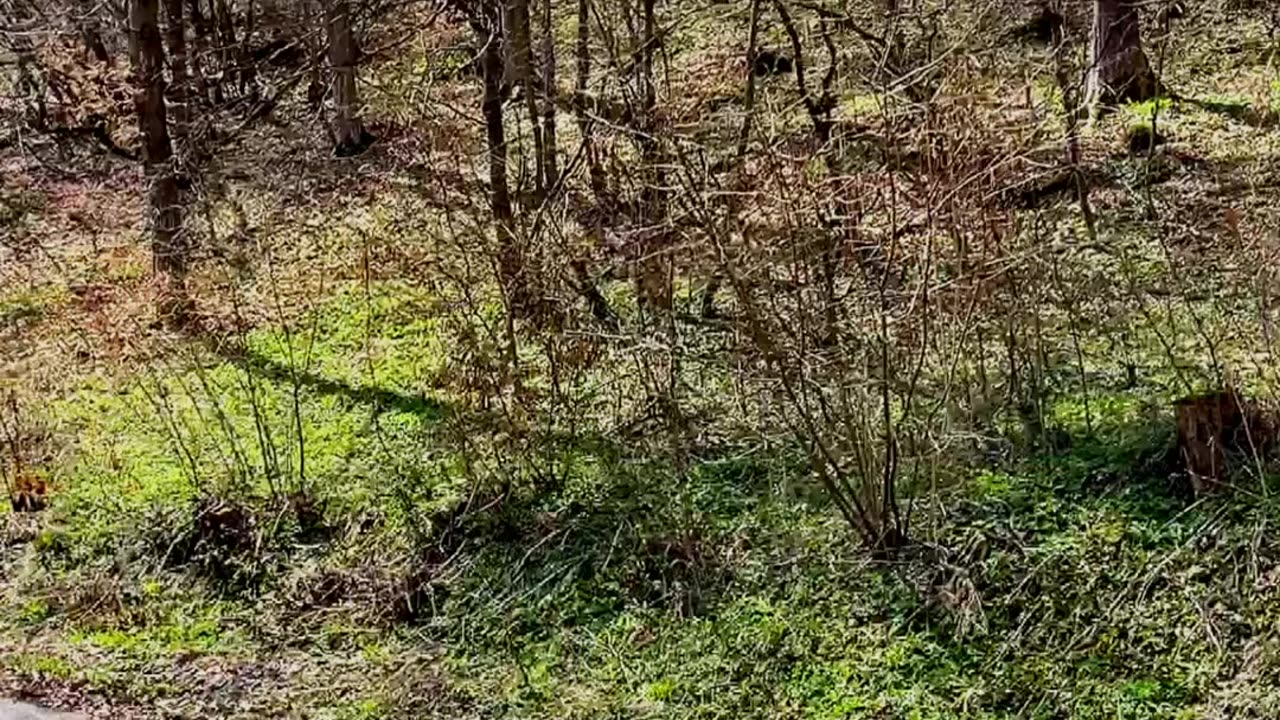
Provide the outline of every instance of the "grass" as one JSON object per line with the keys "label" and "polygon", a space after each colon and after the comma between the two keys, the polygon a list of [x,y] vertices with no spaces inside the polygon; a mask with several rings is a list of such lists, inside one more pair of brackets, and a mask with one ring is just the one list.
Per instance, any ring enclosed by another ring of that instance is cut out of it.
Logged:
{"label": "grass", "polygon": [[[822,524],[799,531],[790,523],[747,535],[753,543],[747,566],[736,566],[729,586],[705,616],[673,622],[670,612],[635,606],[591,623],[543,622],[513,640],[519,690],[506,711],[523,716],[595,717],[640,708],[656,717],[694,717],[722,715],[832,717],[892,715],[928,717],[997,717],[1019,715],[1039,705],[1045,717],[1066,711],[1073,717],[1167,717],[1203,698],[1206,684],[1231,662],[1214,649],[1210,628],[1186,633],[1186,624],[1201,618],[1195,596],[1169,591],[1142,596],[1141,582],[1156,567],[1173,578],[1193,578],[1194,593],[1221,592],[1194,554],[1182,551],[1224,507],[1178,516],[1171,503],[1150,507],[1150,488],[1140,486],[1103,496],[1068,488],[1089,478],[1064,470],[1061,485],[1042,482],[1039,475],[980,478],[963,513],[944,529],[950,535],[981,538],[988,546],[971,571],[984,601],[982,622],[958,642],[956,619],[944,608],[930,607],[895,576],[844,564],[840,528]],[[512,680],[472,659],[453,668],[461,676],[478,671],[486,695],[499,692]],[[1106,615],[1112,625],[1096,638],[1087,635]],[[474,641],[460,652],[473,659]],[[783,570],[765,568],[789,559]]]}
{"label": "grass", "polygon": [[[1186,509],[1148,477],[1125,474],[1165,451],[1169,426],[1146,424],[1142,405],[1128,396],[1090,398],[1094,438],[1082,437],[1069,453],[978,474],[953,492],[955,510],[924,531],[964,553],[965,577],[926,578],[924,592],[905,576],[869,566],[850,551],[853,541],[820,500],[781,492],[792,462],[768,455],[705,460],[672,487],[655,487],[652,472],[609,463],[572,479],[559,497],[543,497],[511,512],[544,526],[495,531],[515,536],[473,549],[470,568],[438,588],[443,603],[416,632],[443,646],[452,689],[487,714],[527,717],[850,717],[1183,717],[1240,658],[1223,639],[1269,616],[1265,600],[1230,601],[1237,583],[1259,582],[1223,572],[1273,507],[1223,501]],[[176,655],[232,653],[254,635],[254,594],[230,600],[229,615],[203,599],[198,581],[188,604],[171,601],[172,589],[153,579],[134,585],[133,614],[102,627],[58,629],[67,612],[27,600],[20,623],[98,655],[100,668],[165,667]],[[90,499],[110,494],[119,517],[146,515],[119,503],[184,508],[197,496],[197,483],[183,473],[165,429],[124,408],[145,399],[99,391],[77,399],[78,420],[119,423],[80,428],[83,437],[114,436],[123,463],[109,492],[102,463],[78,467],[54,510],[79,522],[70,546],[84,549],[129,535]],[[313,487],[345,493],[331,512],[345,518],[390,505],[374,486],[385,476],[353,472],[349,459],[366,455],[349,409],[374,406],[309,390],[302,395]],[[393,660],[403,627],[327,621],[303,641],[317,653],[357,653],[373,666]],[[28,675],[72,677],[70,662],[55,656],[19,657],[9,668]],[[312,352],[329,377],[343,377],[335,358],[350,352],[338,327]],[[383,697],[365,697],[338,705],[335,717],[390,717],[395,712]],[[1075,434],[1083,430],[1082,403],[1069,397],[1055,407],[1056,420]],[[216,393],[233,424],[249,425],[253,412],[242,396]],[[419,347],[422,337],[403,335],[385,340],[385,357],[408,357],[398,343]],[[291,393],[283,383],[263,380],[263,403],[284,403]],[[243,368],[228,364],[202,370],[231,388]],[[336,561],[293,545],[285,565]],[[288,413],[268,404],[265,411],[287,436]],[[410,428],[422,431],[420,416],[393,410]],[[381,391],[404,391],[389,371]],[[199,396],[180,412],[194,423]],[[269,594],[284,579],[275,575],[259,588]],[[399,535],[395,521],[374,532]],[[259,481],[245,497],[269,491]],[[45,541],[47,560],[60,543]]]}

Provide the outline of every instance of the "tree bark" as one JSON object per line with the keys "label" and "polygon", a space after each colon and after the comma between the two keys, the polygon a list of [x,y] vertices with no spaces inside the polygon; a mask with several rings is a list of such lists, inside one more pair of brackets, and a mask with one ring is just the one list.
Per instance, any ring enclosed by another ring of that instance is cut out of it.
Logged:
{"label": "tree bark", "polygon": [[321,44],[315,40],[316,21],[315,0],[301,0],[303,19],[304,37],[308,39],[305,44],[307,52],[307,98],[308,106],[314,110],[320,107],[325,93],[322,81],[321,65],[322,61]]}
{"label": "tree bark", "polygon": [[189,71],[193,81],[194,91],[200,103],[211,102],[205,68],[208,61],[210,45],[209,40],[209,23],[203,11],[202,0],[188,0],[188,10],[193,33],[192,52],[189,56]]}
{"label": "tree bark", "polygon": [[180,153],[184,151],[188,135],[190,90],[188,77],[183,0],[164,0],[164,6],[166,26],[165,38],[168,46],[168,61],[171,79],[167,90],[172,109],[172,136],[178,147]]}
{"label": "tree bark", "polygon": [[529,7],[529,0],[511,0],[508,8],[509,16],[512,79],[522,88],[531,127],[535,165],[535,196],[539,203],[545,197],[546,183],[544,141],[538,104],[539,91],[533,77],[531,17]]}
{"label": "tree bark", "polygon": [[1089,106],[1096,110],[1099,106],[1130,101],[1144,101],[1157,96],[1159,85],[1142,48],[1138,7],[1134,0],[1094,0],[1094,16],[1090,41],[1088,88]]}
{"label": "tree bark", "polygon": [[520,314],[526,306],[528,294],[526,284],[523,250],[514,229],[514,215],[507,173],[507,150],[504,121],[506,54],[502,29],[504,10],[496,9],[477,28],[484,46],[481,58],[481,66],[484,89],[482,112],[485,122],[489,161],[488,166],[491,206],[496,227],[498,271],[506,300],[515,314]]}
{"label": "tree bark", "polygon": [[130,6],[130,53],[133,63],[135,86],[135,106],[143,142],[143,160],[149,184],[148,203],[153,236],[152,243],[154,270],[179,285],[187,270],[187,250],[177,183],[172,164],[172,154],[165,103],[165,55],[158,23],[158,0],[132,0]]}
{"label": "tree bark", "polygon": [[590,0],[578,0],[576,63],[575,102],[574,106],[577,122],[584,146],[585,157],[588,164],[590,185],[597,202],[603,206],[610,204],[607,194],[607,182],[597,154],[593,138],[594,125],[589,112],[589,88],[591,68],[590,29]]}
{"label": "tree bark", "polygon": [[110,65],[111,57],[103,39],[97,13],[98,9],[97,3],[81,0],[77,5],[77,11],[80,16],[77,22],[77,27],[86,50],[99,62]]}
{"label": "tree bark", "polygon": [[655,68],[655,58],[658,42],[656,12],[656,0],[642,0],[643,30],[640,60],[638,67],[642,101],[639,146],[644,179],[641,204],[650,228],[639,243],[639,266],[637,276],[637,297],[640,303],[665,311],[671,310],[674,300],[672,283],[669,235],[666,227],[667,217],[666,177],[663,167],[664,160],[659,137]]}
{"label": "tree bark", "polygon": [[215,103],[221,104],[225,98],[224,87],[229,77],[236,69],[238,62],[238,57],[236,49],[238,44],[236,37],[233,12],[227,0],[211,0],[211,6],[214,17],[215,31],[219,48],[218,56],[219,67],[218,78],[214,86]]}
{"label": "tree bark", "polygon": [[335,154],[342,156],[354,155],[363,150],[367,143],[367,136],[358,113],[358,91],[356,81],[356,67],[358,51],[351,26],[349,1],[345,0],[330,0],[328,15],[329,58],[332,75],[332,90],[335,114],[333,128]]}
{"label": "tree bark", "polygon": [[556,73],[555,41],[551,0],[543,0],[542,33],[542,48],[543,76],[542,80],[544,164],[545,183],[549,192],[555,188],[559,181],[557,148]]}

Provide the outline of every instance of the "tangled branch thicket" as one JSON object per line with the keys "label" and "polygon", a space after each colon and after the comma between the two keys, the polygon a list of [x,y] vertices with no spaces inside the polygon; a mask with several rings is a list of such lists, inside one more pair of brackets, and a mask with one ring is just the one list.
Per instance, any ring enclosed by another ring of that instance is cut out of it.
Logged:
{"label": "tangled branch thicket", "polygon": [[[653,2],[621,6],[616,16],[584,0],[574,8],[495,2],[285,8],[216,2],[121,8],[39,6],[13,0],[5,38],[15,71],[7,105],[9,144],[56,175],[120,169],[96,152],[146,161],[157,271],[171,278],[159,307],[177,329],[221,343],[263,321],[293,322],[327,272],[370,282],[389,277],[430,289],[442,302],[437,321],[454,337],[440,380],[500,424],[496,433],[536,461],[550,438],[609,408],[624,429],[652,412],[662,432],[648,438],[679,464],[701,451],[709,429],[793,443],[864,544],[887,549],[911,542],[900,486],[921,490],[960,452],[984,452],[1012,431],[1024,445],[1052,443],[1045,410],[1060,396],[1081,397],[1122,358],[1159,339],[1171,369],[1186,374],[1166,336],[1190,321],[1211,351],[1218,347],[1191,292],[1215,264],[1205,261],[1195,277],[1181,272],[1175,196],[1151,189],[1166,155],[1135,165],[1148,205],[1137,218],[1122,206],[1103,218],[1090,199],[1122,188],[1091,187],[1108,159],[1081,157],[1077,105],[1091,68],[1077,9],[1046,10],[1028,26],[1053,43],[1046,51],[1011,44],[1003,6],[850,8],[776,0],[710,12]],[[307,213],[359,186],[393,188],[403,172],[415,191],[371,221],[378,236],[332,248]],[[316,151],[298,140],[328,102],[337,155],[361,154],[382,133],[378,170],[358,158],[330,173],[308,172]],[[19,189],[7,198],[11,278],[40,262],[58,269],[68,248],[29,247]],[[576,27],[573,88],[557,81],[560,27]],[[119,51],[126,44],[135,58],[140,152]],[[406,68],[403,49],[426,41],[426,70]],[[1224,368],[1217,365],[1188,385],[1222,383]],[[456,123],[480,108],[484,129]],[[303,266],[316,251],[334,253],[317,268]],[[362,110],[384,118],[360,119],[358,93],[373,97]],[[275,154],[270,168],[251,164],[263,150]],[[410,249],[386,237],[428,239]],[[357,54],[368,86],[355,87]],[[698,48],[709,25],[717,42]]]}

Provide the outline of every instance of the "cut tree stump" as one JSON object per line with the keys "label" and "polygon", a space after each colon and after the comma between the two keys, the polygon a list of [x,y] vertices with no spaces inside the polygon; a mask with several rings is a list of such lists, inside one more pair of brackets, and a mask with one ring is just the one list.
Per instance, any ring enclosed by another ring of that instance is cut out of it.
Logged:
{"label": "cut tree stump", "polygon": [[1274,425],[1257,404],[1229,389],[1184,398],[1175,403],[1179,455],[1183,459],[1193,492],[1198,496],[1224,486],[1236,464],[1253,460],[1271,446],[1275,435]]}

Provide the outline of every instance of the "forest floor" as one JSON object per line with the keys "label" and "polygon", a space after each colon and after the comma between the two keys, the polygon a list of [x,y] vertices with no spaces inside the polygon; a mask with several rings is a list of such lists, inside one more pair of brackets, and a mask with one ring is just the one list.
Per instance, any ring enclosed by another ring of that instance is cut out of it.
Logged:
{"label": "forest floor", "polygon": [[[142,218],[141,172],[125,161],[96,157],[91,170],[58,168],[48,146],[0,155],[4,200],[28,254],[0,262],[0,387],[19,398],[3,417],[23,437],[23,456],[52,490],[43,513],[0,512],[0,695],[104,718],[1015,718],[1272,718],[1280,704],[1280,508],[1264,477],[1233,493],[1192,499],[1178,474],[1171,402],[1189,391],[1183,377],[1220,362],[1270,365],[1237,331],[1255,286],[1249,254],[1274,242],[1280,198],[1280,80],[1263,23],[1206,14],[1178,29],[1163,66],[1170,85],[1197,101],[1127,106],[1085,131],[1085,152],[1100,181],[1093,205],[1108,243],[1133,250],[1143,273],[1201,278],[1211,323],[1119,350],[1099,338],[1091,353],[1124,355],[1131,373],[1091,367],[1089,388],[1059,393],[1045,414],[1062,441],[1034,451],[994,437],[910,495],[914,538],[949,551],[947,563],[888,563],[864,553],[791,445],[741,434],[729,398],[705,398],[697,448],[679,467],[644,444],[651,417],[587,415],[575,440],[549,450],[561,482],[435,540],[436,523],[469,497],[466,472],[520,473],[488,414],[475,412],[470,364],[499,351],[474,338],[493,309],[491,296],[467,306],[444,277],[469,271],[464,239],[475,230],[440,207],[480,207],[481,127],[442,107],[476,102],[465,77],[414,95],[415,57],[370,72],[371,115],[382,140],[360,158],[334,160],[313,133],[265,124],[222,156],[222,203],[207,212],[212,239],[193,278],[199,327],[178,333],[157,320]],[[737,43],[727,36],[721,46],[691,41],[679,74],[702,93],[671,93],[693,106],[722,94]],[[1027,106],[996,104],[1053,123],[1042,50],[1028,50]],[[1082,249],[1076,259],[1097,287],[1131,286],[1130,264]],[[798,124],[792,86],[769,78],[762,102],[781,132]],[[1169,141],[1153,156],[1129,153],[1126,137],[1152,119]],[[1074,223],[1075,204],[1065,195],[1032,212]],[[1141,312],[1167,310],[1154,289]]]}

